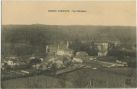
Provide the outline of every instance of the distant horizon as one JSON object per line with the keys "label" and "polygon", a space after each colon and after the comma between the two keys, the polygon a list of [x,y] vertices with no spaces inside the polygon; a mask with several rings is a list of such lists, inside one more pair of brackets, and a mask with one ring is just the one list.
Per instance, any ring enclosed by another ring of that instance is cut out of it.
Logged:
{"label": "distant horizon", "polygon": [[3,26],[15,25],[13,26],[18,25],[43,25],[56,26],[108,26],[112,27],[110,26],[121,27],[136,27],[136,24],[135,26],[133,25],[93,25],[89,24],[85,25],[81,24],[83,25],[79,24],[71,24],[73,25],[69,24],[68,25],[66,24],[67,25],[63,24],[64,25],[60,24],[41,24],[38,23],[34,24],[0,24]]}

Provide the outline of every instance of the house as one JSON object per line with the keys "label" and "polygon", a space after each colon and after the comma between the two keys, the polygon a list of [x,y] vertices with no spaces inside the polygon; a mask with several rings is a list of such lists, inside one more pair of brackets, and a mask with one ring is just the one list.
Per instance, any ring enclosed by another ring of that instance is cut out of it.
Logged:
{"label": "house", "polygon": [[10,66],[12,69],[15,65],[16,66],[20,64],[16,61],[14,60],[8,60],[4,62],[8,65],[6,66]]}
{"label": "house", "polygon": [[14,67],[14,69],[18,68],[16,67],[20,65],[19,64],[16,60],[8,59],[10,60],[6,60],[1,64],[4,66],[2,66],[4,70],[7,69],[13,69]]}
{"label": "house", "polygon": [[72,60],[72,63],[83,63],[83,60],[79,58],[75,58],[75,56]]}
{"label": "house", "polygon": [[80,52],[76,52],[75,58],[79,58],[83,60],[83,62],[88,62],[89,61],[89,57],[88,53],[87,53],[83,51],[78,51]]}
{"label": "house", "polygon": [[78,57],[84,57],[88,56],[88,53],[81,51],[79,52],[77,52],[76,55]]}
{"label": "house", "polygon": [[108,53],[108,45],[109,47],[108,43],[97,43],[98,56],[106,56]]}
{"label": "house", "polygon": [[4,68],[5,64],[6,63],[1,63],[1,69],[4,70],[5,70],[5,66]]}
{"label": "house", "polygon": [[98,59],[94,56],[91,56],[90,55],[89,60],[95,60]]}
{"label": "house", "polygon": [[48,55],[55,56],[56,51],[57,53],[58,45],[47,45],[46,48],[46,54]]}
{"label": "house", "polygon": [[58,49],[56,53],[56,55],[64,56],[68,56],[72,57],[74,53],[74,51],[70,49]]}
{"label": "house", "polygon": [[56,60],[55,63],[55,67],[58,69],[66,67],[65,66],[62,60]]}
{"label": "house", "polygon": [[58,69],[64,67],[64,66],[62,58],[58,57],[55,57],[48,60],[48,67],[51,68]]}
{"label": "house", "polygon": [[8,60],[7,63],[9,66],[14,66],[15,64],[12,60]]}

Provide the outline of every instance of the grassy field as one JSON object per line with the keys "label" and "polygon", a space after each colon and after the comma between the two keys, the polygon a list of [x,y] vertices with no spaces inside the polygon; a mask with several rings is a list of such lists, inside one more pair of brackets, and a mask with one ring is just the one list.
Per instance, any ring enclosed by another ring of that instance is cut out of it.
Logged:
{"label": "grassy field", "polygon": [[[89,88],[93,87],[98,88],[116,88],[133,87],[137,87],[136,82],[136,73],[134,69],[131,71],[132,70],[128,68],[123,70],[129,71],[127,72],[130,73],[126,75],[116,73],[109,71],[97,69],[95,70],[86,68],[84,69],[79,70],[64,74],[57,76],[49,76],[42,74],[44,75],[30,76],[32,77],[21,78],[9,80],[3,81],[1,82],[2,88],[65,88]],[[117,69],[117,71],[122,71],[122,69]],[[115,70],[116,72],[116,69]]]}

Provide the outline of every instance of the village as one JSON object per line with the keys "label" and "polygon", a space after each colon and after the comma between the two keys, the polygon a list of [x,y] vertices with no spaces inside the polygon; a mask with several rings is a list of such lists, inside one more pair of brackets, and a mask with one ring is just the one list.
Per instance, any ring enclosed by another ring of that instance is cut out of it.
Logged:
{"label": "village", "polygon": [[[84,68],[91,68],[92,70],[96,70],[102,68],[109,68],[128,67],[128,63],[124,61],[118,60],[118,58],[112,57],[107,57],[108,51],[108,50],[112,48],[114,46],[115,47],[120,46],[120,42],[112,42],[111,41],[111,46],[110,48],[110,43],[104,42],[99,42],[94,43],[94,47],[93,45],[89,46],[92,48],[96,48],[97,50],[97,56],[92,56],[88,55],[88,53],[84,51],[76,51],[69,48],[71,43],[72,42],[66,41],[63,44],[63,42],[59,44],[55,45],[46,45],[45,48],[45,57],[41,57],[33,56],[30,57],[25,60],[18,57],[12,56],[14,57],[6,57],[3,59],[2,60],[1,66],[2,72],[2,79],[9,79],[21,77],[34,75],[36,74],[47,73],[51,75],[57,75],[73,71]],[[108,59],[109,60],[104,60],[104,59]],[[112,47],[112,43],[113,43],[113,45]],[[84,41],[83,42],[84,44]]]}

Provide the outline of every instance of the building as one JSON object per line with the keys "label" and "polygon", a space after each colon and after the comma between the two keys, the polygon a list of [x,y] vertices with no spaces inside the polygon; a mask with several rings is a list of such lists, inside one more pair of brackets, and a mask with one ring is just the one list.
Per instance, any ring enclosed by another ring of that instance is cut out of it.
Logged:
{"label": "building", "polygon": [[108,54],[108,50],[109,44],[107,43],[97,43],[98,56],[106,56]]}
{"label": "building", "polygon": [[71,48],[70,50],[69,47],[69,41],[66,42],[65,40],[65,42],[63,41],[60,42],[55,44],[49,45],[46,46],[46,53],[50,55],[55,55],[53,56],[58,55],[69,55],[69,57],[72,52]]}
{"label": "building", "polygon": [[58,49],[56,53],[56,55],[64,56],[68,56],[72,57],[74,53],[74,51],[70,49]]}
{"label": "building", "polygon": [[69,49],[69,41],[64,41],[66,42],[62,41],[56,44],[50,45],[48,45],[46,47],[46,52],[48,55],[57,56],[55,55],[64,56],[73,56],[74,52],[72,49]]}
{"label": "building", "polygon": [[88,56],[88,53],[87,53],[83,51],[79,51],[81,52],[77,52],[76,55],[78,57],[84,57]]}
{"label": "building", "polygon": [[46,48],[46,54],[48,55],[55,56],[56,51],[57,53],[58,46],[56,45],[47,45]]}
{"label": "building", "polygon": [[79,64],[83,63],[83,60],[81,58],[73,58],[72,63],[76,64],[74,63],[81,63]]}
{"label": "building", "polygon": [[57,57],[56,58],[52,58],[48,60],[48,67],[51,68],[57,69],[64,68],[66,66],[63,64],[63,60]]}

